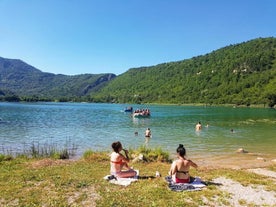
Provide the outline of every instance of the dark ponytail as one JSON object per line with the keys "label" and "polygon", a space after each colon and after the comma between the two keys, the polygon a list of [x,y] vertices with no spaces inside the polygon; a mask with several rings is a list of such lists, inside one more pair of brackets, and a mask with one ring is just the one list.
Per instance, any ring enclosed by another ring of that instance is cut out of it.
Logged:
{"label": "dark ponytail", "polygon": [[186,155],[186,151],[183,144],[179,144],[178,148],[176,150],[177,154],[178,152],[180,156],[183,157]]}
{"label": "dark ponytail", "polygon": [[121,146],[122,148],[122,144],[118,141],[119,142],[113,142],[111,146],[112,146],[113,150],[117,153],[119,153],[119,150]]}

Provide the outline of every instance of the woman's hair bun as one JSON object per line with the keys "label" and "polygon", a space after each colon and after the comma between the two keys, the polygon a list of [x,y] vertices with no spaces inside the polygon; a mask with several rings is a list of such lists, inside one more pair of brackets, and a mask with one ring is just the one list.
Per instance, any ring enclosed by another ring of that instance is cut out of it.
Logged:
{"label": "woman's hair bun", "polygon": [[179,144],[179,148],[183,148],[184,147],[183,144]]}

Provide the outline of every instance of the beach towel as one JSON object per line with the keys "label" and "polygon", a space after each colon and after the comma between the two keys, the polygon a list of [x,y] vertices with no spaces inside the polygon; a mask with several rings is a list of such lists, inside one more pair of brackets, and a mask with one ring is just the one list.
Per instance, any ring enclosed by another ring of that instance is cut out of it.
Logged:
{"label": "beach towel", "polygon": [[136,176],[132,178],[120,178],[113,175],[108,175],[104,177],[104,179],[109,181],[110,183],[119,185],[126,186],[130,185],[132,182],[136,182],[138,180],[139,176],[139,170],[135,170],[136,172]]}
{"label": "beach towel", "polygon": [[202,188],[206,186],[199,177],[197,177],[193,178],[191,183],[176,183],[173,181],[171,176],[166,176],[165,179],[168,184],[169,189],[173,191],[179,191],[177,192],[186,191],[198,191],[202,189]]}
{"label": "beach towel", "polygon": [[138,177],[130,178],[120,178],[116,177],[113,175],[108,175],[103,178],[113,184],[119,185],[126,186],[130,185],[132,182],[136,182],[138,179]]}

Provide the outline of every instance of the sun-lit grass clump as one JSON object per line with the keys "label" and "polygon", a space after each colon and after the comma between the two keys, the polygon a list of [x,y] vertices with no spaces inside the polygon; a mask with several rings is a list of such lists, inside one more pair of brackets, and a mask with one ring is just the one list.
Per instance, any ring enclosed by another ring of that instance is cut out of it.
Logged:
{"label": "sun-lit grass clump", "polygon": [[[165,151],[160,148],[161,147],[155,148],[149,148],[145,146],[140,146],[139,148],[135,149],[131,149],[129,150],[129,154],[132,159],[132,161],[149,162],[171,162],[171,160],[168,152]],[[88,149],[90,150],[86,150],[83,155],[83,158],[87,160],[91,160],[104,161],[109,160],[109,154],[112,152],[99,152]]]}
{"label": "sun-lit grass clump", "polygon": [[50,144],[46,143],[42,144],[33,142],[29,147],[23,147],[23,152],[17,152],[13,153],[12,151],[7,149],[1,150],[5,153],[0,154],[0,161],[3,159],[11,159],[17,157],[37,158],[44,158],[63,159],[69,159],[70,157],[75,155],[76,147],[73,145],[69,147],[67,146],[61,148],[56,144],[52,143]]}
{"label": "sun-lit grass clump", "polygon": [[170,155],[169,153],[163,150],[162,149],[161,147],[153,148],[149,148],[144,145],[143,145],[136,149],[130,149],[130,153],[132,158],[135,158],[139,156],[143,155],[143,161],[150,162],[158,161],[163,162],[171,162]]}

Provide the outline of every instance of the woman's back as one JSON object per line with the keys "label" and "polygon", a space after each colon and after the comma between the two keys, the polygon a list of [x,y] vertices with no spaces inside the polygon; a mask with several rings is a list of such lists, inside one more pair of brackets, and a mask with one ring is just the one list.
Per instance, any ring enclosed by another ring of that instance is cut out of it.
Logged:
{"label": "woman's back", "polygon": [[176,163],[176,177],[181,179],[185,179],[189,178],[189,174],[190,164],[189,160],[183,159],[179,159],[175,161]]}
{"label": "woman's back", "polygon": [[172,177],[175,182],[178,183],[187,183],[190,181],[189,170],[190,166],[197,168],[197,166],[193,161],[185,159],[186,151],[183,145],[181,144],[179,144],[179,146],[176,151],[177,151],[178,155],[178,159],[173,162],[170,169],[169,173]]}

